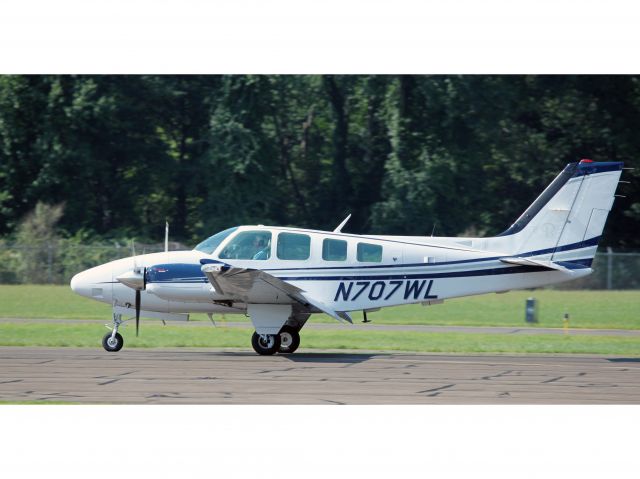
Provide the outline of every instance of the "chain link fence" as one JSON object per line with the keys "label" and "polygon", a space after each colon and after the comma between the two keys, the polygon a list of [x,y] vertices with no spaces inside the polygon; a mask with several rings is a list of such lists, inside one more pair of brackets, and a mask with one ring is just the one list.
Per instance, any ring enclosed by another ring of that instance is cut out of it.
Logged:
{"label": "chain link fence", "polygon": [[[0,243],[0,283],[7,284],[67,284],[76,273],[100,264],[132,255],[131,245],[121,244],[99,244],[83,245],[65,240],[59,240],[40,244],[20,245]],[[583,289],[640,289],[640,253],[625,253],[608,250],[598,252],[593,265],[594,273],[584,278],[555,286],[555,288],[568,290]],[[164,251],[164,243],[156,244],[136,244],[136,254],[141,254]],[[190,248],[182,244],[173,242],[169,244],[169,250],[186,250]]]}
{"label": "chain link fence", "polygon": [[[84,245],[66,240],[58,240],[38,244],[20,245],[0,243],[0,284],[69,284],[71,279],[76,273],[101,264],[118,259],[128,257],[132,255],[131,245],[119,244],[98,244]],[[150,244],[135,244],[136,255],[164,251],[164,243]],[[190,249],[185,245],[174,242],[169,242],[169,250],[185,250]]]}
{"label": "chain link fence", "polygon": [[624,252],[615,252],[610,249],[603,251],[598,251],[592,265],[594,272],[590,275],[583,278],[565,283],[555,286],[555,289],[571,290],[582,289],[610,289],[619,290],[640,289],[640,253]]}

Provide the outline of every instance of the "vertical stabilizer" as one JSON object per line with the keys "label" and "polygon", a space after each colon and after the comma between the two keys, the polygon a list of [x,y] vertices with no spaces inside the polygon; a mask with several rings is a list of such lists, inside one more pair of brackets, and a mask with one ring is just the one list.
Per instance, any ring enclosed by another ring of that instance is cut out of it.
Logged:
{"label": "vertical stabilizer", "polygon": [[594,162],[589,159],[568,165],[514,223],[510,228],[494,239],[500,244],[501,249],[510,251],[515,255],[526,256],[555,261],[570,261],[575,260],[590,264],[593,258],[608,215],[613,204],[615,191],[623,168],[623,162]]}

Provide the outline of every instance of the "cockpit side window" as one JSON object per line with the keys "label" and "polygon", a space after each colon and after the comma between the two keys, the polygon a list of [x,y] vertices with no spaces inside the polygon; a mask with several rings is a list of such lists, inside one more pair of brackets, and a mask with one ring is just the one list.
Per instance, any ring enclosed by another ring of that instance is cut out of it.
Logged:
{"label": "cockpit side window", "polygon": [[266,260],[270,258],[271,252],[271,232],[262,230],[256,231],[244,231],[237,234],[224,248],[219,255],[220,259],[257,260]]}
{"label": "cockpit side window", "polygon": [[231,234],[236,231],[238,227],[233,227],[222,231],[210,237],[204,241],[198,244],[194,249],[201,252],[208,254],[212,254],[221,243]]}

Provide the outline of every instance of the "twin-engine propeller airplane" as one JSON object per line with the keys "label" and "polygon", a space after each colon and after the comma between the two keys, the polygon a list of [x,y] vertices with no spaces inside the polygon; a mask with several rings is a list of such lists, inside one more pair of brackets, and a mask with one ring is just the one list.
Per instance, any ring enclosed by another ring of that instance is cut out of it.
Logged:
{"label": "twin-engine propeller airplane", "polygon": [[106,351],[119,351],[124,344],[118,329],[123,323],[122,317],[136,317],[136,334],[140,316],[184,321],[192,312],[248,314],[255,328],[251,344],[258,354],[293,353],[300,344],[299,332],[312,313],[325,313],[338,320],[352,322],[349,312],[361,310],[365,313],[385,307],[412,303],[433,304],[448,298],[544,286],[583,277],[592,272],[591,266],[623,167],[622,162],[597,162],[583,160],[568,165],[512,225],[499,236],[483,238],[360,235],[341,233],[348,217],[333,231],[319,231],[286,227],[248,226],[233,227],[215,234],[189,251],[177,251],[148,254],[113,261],[76,274],[71,281],[71,288],[78,294],[113,305],[113,328],[102,340]]}

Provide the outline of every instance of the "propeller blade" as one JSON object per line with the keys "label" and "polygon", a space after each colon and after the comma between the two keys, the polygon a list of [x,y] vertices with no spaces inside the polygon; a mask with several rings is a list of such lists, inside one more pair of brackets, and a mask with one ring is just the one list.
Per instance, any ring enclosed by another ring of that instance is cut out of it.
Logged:
{"label": "propeller blade", "polygon": [[136,327],[136,336],[140,335],[139,334],[139,327],[141,300],[141,294],[140,290],[136,289],[135,295],[135,299]]}

